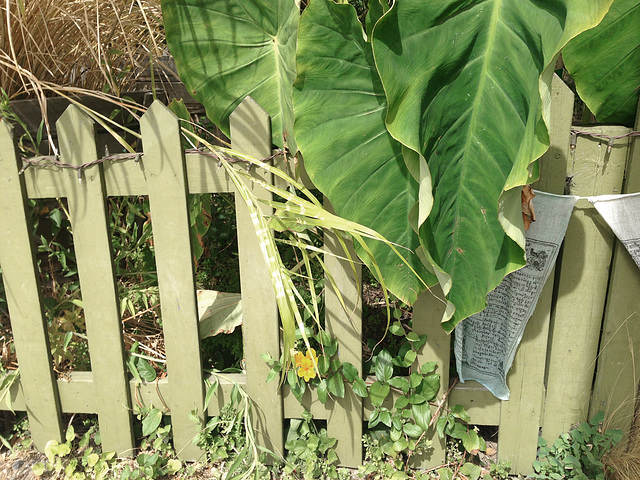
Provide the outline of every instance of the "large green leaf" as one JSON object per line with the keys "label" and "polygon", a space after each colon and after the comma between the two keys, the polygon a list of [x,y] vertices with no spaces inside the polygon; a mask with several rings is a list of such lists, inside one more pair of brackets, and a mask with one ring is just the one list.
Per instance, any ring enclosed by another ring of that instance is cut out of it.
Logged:
{"label": "large green leaf", "polygon": [[581,34],[568,43],[563,52],[563,58],[566,66],[575,81],[577,90],[581,97],[600,122],[619,124],[633,126],[640,93],[640,0],[615,0],[606,16],[598,26]]}
{"label": "large green leaf", "polygon": [[187,87],[191,95],[206,107],[207,116],[227,134],[229,133],[229,116],[240,102],[249,94],[271,115],[273,143],[282,147],[284,135],[290,150],[296,151],[293,132],[292,87],[295,76],[296,31],[299,17],[299,2],[292,0],[162,0],[162,8],[169,50],[175,58],[179,76]]}
{"label": "large green leaf", "polygon": [[[313,182],[330,200],[338,215],[376,230],[387,239],[405,247],[401,252],[413,267],[426,279],[428,275],[414,250],[419,246],[418,235],[410,228],[409,213],[418,199],[418,184],[409,173],[403,161],[401,147],[385,130],[386,100],[374,65],[370,44],[365,41],[362,28],[352,6],[335,4],[325,0],[313,0],[300,19],[297,62],[298,77],[294,85],[295,125],[298,145],[305,161],[305,166]],[[423,288],[418,278],[398,258],[387,245],[377,242],[369,243],[388,288],[406,303],[413,303]],[[368,262],[369,258],[360,251],[361,258]]]}
{"label": "large green leaf", "polygon": [[201,339],[220,334],[230,334],[238,327],[242,325],[242,305],[241,294],[220,292],[211,290],[197,290],[197,300],[199,320],[199,336]]}
{"label": "large green leaf", "polygon": [[505,275],[524,264],[524,239],[518,186],[532,181],[529,165],[545,151],[548,137],[542,118],[543,106],[540,94],[549,92],[541,77],[560,49],[569,39],[601,21],[612,0],[539,0],[535,2],[516,0],[452,0],[433,2],[421,0],[399,0],[376,24],[373,34],[374,57],[388,100],[387,128],[394,137],[425,158],[433,184],[433,198],[425,196],[430,214],[419,229],[427,259],[437,271],[450,305],[444,318],[446,330],[451,330],[459,321],[485,308],[487,293],[495,288]]}

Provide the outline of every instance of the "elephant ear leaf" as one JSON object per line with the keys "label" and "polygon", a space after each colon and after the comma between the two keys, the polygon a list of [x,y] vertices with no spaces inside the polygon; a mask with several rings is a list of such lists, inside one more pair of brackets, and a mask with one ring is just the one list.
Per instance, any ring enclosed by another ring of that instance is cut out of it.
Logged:
{"label": "elephant ear leaf", "polygon": [[554,57],[569,39],[600,22],[612,0],[543,0],[532,2],[513,0],[438,1],[405,0],[397,2],[375,25],[372,44],[375,60],[388,100],[387,128],[394,138],[426,159],[433,186],[432,195],[423,198],[432,203],[428,217],[421,216],[420,237],[425,256],[437,273],[450,306],[442,319],[448,332],[461,320],[485,308],[487,293],[495,288],[506,274],[524,265],[524,237],[519,186],[532,182],[531,164],[548,148],[548,135],[543,119],[542,82]]}
{"label": "elephant ear leaf", "polygon": [[229,116],[243,99],[249,95],[261,105],[271,117],[274,144],[282,147],[284,142],[292,151],[296,151],[293,128],[292,85],[295,78],[295,55],[299,14],[299,3],[294,0],[162,0],[162,8],[169,51],[174,56],[179,75],[191,95],[205,106],[208,118],[229,135]]}
{"label": "elephant ear leaf", "polygon": [[[418,200],[418,184],[407,169],[403,158],[401,145],[390,136],[385,127],[386,99],[373,62],[371,47],[364,37],[353,6],[324,0],[313,0],[300,18],[297,64],[298,77],[294,85],[295,125],[297,140],[308,173],[314,183],[329,199],[338,215],[376,230],[388,240],[404,247],[399,249],[410,265],[428,283],[435,283],[414,251],[420,246],[418,235],[410,228],[409,213]],[[384,243],[368,242],[373,254],[390,291],[408,304],[413,303],[424,288],[422,281]],[[359,255],[366,263],[371,261],[360,249]]]}
{"label": "elephant ear leaf", "polygon": [[615,0],[606,16],[598,26],[579,35],[568,43],[563,52],[563,59],[567,69],[574,79],[578,93],[596,117],[599,122],[633,126],[637,106],[640,94],[640,2],[636,0]]}

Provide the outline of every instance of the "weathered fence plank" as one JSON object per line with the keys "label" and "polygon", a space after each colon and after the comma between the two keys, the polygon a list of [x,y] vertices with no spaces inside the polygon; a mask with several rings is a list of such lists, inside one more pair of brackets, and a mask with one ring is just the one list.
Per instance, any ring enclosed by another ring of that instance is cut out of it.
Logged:
{"label": "weathered fence plank", "polygon": [[[359,376],[362,376],[362,314],[361,267],[358,263],[353,267],[346,261],[325,253],[324,259],[325,265],[342,297],[346,310],[342,306],[339,297],[328,278],[325,278],[325,318],[327,330],[333,338],[338,339],[339,347],[338,353],[340,361],[350,363],[356,367]],[[351,388],[346,387],[344,399],[335,398],[335,403],[328,416],[327,431],[329,436],[337,439],[336,450],[340,465],[356,467],[362,464],[362,445],[360,441],[363,433],[363,410],[362,399],[356,395]],[[325,231],[324,244],[327,251],[343,257],[345,255],[338,240],[334,234]],[[354,250],[350,247],[350,253],[353,259],[357,258]]]}
{"label": "weathered fence plank", "polygon": [[[270,368],[259,355],[268,352],[275,358],[280,358],[280,345],[278,311],[270,273],[261,252],[259,241],[247,207],[240,195],[236,192],[236,212],[241,288],[243,307],[243,336],[247,378],[247,392],[254,403],[253,415],[257,443],[279,454],[284,454],[283,413],[282,395],[277,380],[267,384],[266,379]],[[248,97],[235,109],[230,118],[231,145],[233,149],[258,159],[268,158],[271,154],[271,131],[269,115],[252,99]],[[256,184],[247,183],[248,187],[257,198],[272,200],[272,194]],[[266,175],[254,168],[253,175]],[[270,173],[264,180],[271,182]]]}
{"label": "weathered fence plank", "polygon": [[12,128],[7,121],[0,120],[0,207],[3,216],[0,225],[0,261],[15,345],[19,364],[22,389],[29,419],[31,432],[34,444],[41,452],[48,440],[62,441],[63,437],[57,387],[53,371],[47,328],[43,313],[42,295],[29,222],[30,215],[26,211],[27,194],[24,179],[19,173],[18,154]]}
{"label": "weathered fence plank", "polygon": [[[449,381],[451,336],[445,333],[440,322],[446,307],[445,297],[439,285],[435,285],[431,291],[424,292],[413,305],[413,331],[419,335],[427,335],[427,342],[419,353],[416,361],[420,365],[426,362],[433,361],[437,362],[437,372],[440,376],[440,389],[437,400],[444,403],[445,408],[448,403],[448,398],[443,398],[449,387]],[[435,431],[435,423],[427,435],[433,440],[432,449],[427,455],[417,456],[413,459],[413,463],[422,467],[432,467],[440,464],[445,460],[446,439],[440,439]],[[435,415],[435,408],[431,410]]]}
{"label": "weathered fence plank", "polygon": [[[131,455],[135,446],[131,421],[131,408],[122,334],[122,326],[112,257],[111,234],[108,224],[105,189],[100,165],[95,165],[79,173],[74,170],[67,170],[67,196],[88,338],[95,393],[102,399],[97,410],[101,436],[105,451],[115,451],[120,455]],[[70,105],[57,122],[61,156],[63,162],[76,165],[97,160],[97,155],[93,121],[76,106]]]}
{"label": "weathered fence plank", "polygon": [[[591,392],[614,239],[614,235],[595,209],[585,200],[578,200],[567,230],[563,249],[558,261],[560,268],[559,283],[555,309],[552,315],[551,343],[548,355],[549,368],[543,431],[544,438],[552,439],[571,428],[572,424],[586,420]],[[587,136],[578,136],[574,156],[569,162],[567,175],[570,194],[584,196],[620,193],[628,149],[621,140],[608,154],[606,142]],[[599,127],[580,127],[581,130],[615,136],[629,132],[629,128],[603,126]]]}
{"label": "weathered fence plank", "polygon": [[[511,462],[513,473],[524,474],[532,473],[532,460],[536,455],[545,389],[544,380],[548,339],[555,276],[553,270],[543,288],[535,310],[528,322],[507,380],[511,394],[509,401],[502,402],[499,428],[498,459]],[[566,167],[570,152],[570,132],[573,113],[574,95],[570,90],[555,74],[552,83],[552,93],[551,116],[549,128],[550,138],[550,148],[540,160],[540,177],[533,187],[546,192],[560,195],[564,193]]]}
{"label": "weathered fence plank", "polygon": [[[616,240],[609,286],[596,377],[590,411],[590,416],[602,410],[607,414],[607,421],[612,428],[618,428],[628,433],[634,415],[634,410],[640,377],[640,366],[635,364],[635,358],[640,358],[640,279],[640,271],[622,243]],[[630,141],[629,155],[623,193],[640,193],[640,137],[633,137]],[[635,131],[640,130],[640,103],[635,122]]]}
{"label": "weathered fence plank", "polygon": [[143,138],[144,166],[147,177],[157,271],[171,401],[171,413],[175,449],[183,460],[197,460],[204,454],[192,441],[199,427],[189,418],[189,413],[195,410],[200,418],[204,418],[204,383],[199,345],[198,322],[193,256],[191,248],[188,202],[188,188],[178,118],[157,100],[141,118],[141,130]]}

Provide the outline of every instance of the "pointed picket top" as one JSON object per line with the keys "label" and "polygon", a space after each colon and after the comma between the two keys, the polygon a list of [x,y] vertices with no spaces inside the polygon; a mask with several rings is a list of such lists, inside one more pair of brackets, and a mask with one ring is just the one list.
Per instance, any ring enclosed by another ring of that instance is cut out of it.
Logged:
{"label": "pointed picket top", "polygon": [[[148,161],[144,162],[145,170],[151,175],[157,175],[163,164],[163,159],[169,160],[175,156],[179,158],[184,155],[180,138],[180,126],[178,117],[160,101],[156,99],[141,118],[140,125],[145,155],[147,158],[151,152],[156,152],[159,156],[158,161]],[[158,149],[149,147],[158,143],[162,143],[162,148]],[[175,141],[167,142],[162,140],[172,138],[178,139]]]}
{"label": "pointed picket top", "polygon": [[[10,152],[16,151],[15,147],[14,132],[14,128],[11,122],[0,117],[0,151],[5,153]],[[5,160],[10,158],[10,155],[2,155],[0,158],[0,164],[2,164]]]}
{"label": "pointed picket top", "polygon": [[233,140],[235,149],[258,159],[262,158],[264,152],[271,152],[271,122],[270,117],[266,111],[251,97],[247,95],[230,116],[230,135]]}
{"label": "pointed picket top", "polygon": [[13,127],[9,121],[5,120],[2,118],[0,118],[0,135],[13,137]]}
{"label": "pointed picket top", "polygon": [[60,152],[64,162],[75,165],[79,165],[87,161],[97,158],[97,148],[94,142],[87,142],[86,139],[95,137],[94,122],[88,114],[81,110],[78,106],[71,104],[67,108],[57,121],[56,126],[58,133]]}
{"label": "pointed picket top", "polygon": [[179,120],[177,116],[165,105],[159,100],[155,100],[147,110],[141,119],[141,123],[150,122],[154,118],[161,119],[165,118],[167,121],[177,123]]}

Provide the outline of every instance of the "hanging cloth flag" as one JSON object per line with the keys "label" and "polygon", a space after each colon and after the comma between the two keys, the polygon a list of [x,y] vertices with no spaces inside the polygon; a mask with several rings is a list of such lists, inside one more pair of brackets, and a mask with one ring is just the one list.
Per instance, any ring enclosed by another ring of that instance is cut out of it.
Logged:
{"label": "hanging cloth flag", "polygon": [[640,193],[638,194],[616,195],[610,195],[591,197],[588,199],[594,206],[607,223],[617,237],[623,244],[631,255],[631,256],[640,269]]}
{"label": "hanging cloth flag", "polygon": [[506,384],[506,377],[514,358],[517,347],[521,341],[526,324],[533,313],[544,285],[552,270],[561,244],[564,238],[574,205],[579,197],[553,195],[535,191],[533,202],[536,220],[526,233],[526,251],[527,265],[521,269],[508,275],[494,291],[490,292],[487,298],[488,306],[483,311],[464,320],[456,327],[454,348],[458,373],[461,381],[475,380],[482,384],[499,399],[508,401],[510,392]]}

